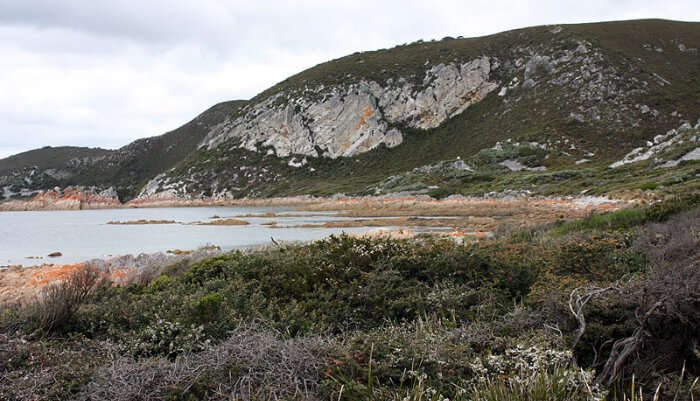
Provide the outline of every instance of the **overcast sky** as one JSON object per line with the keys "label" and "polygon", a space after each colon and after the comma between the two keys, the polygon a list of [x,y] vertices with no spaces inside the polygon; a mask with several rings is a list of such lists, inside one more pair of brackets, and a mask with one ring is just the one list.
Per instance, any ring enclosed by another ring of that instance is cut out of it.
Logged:
{"label": "overcast sky", "polygon": [[217,102],[234,99],[246,99],[293,74],[322,62],[358,51],[380,49],[417,40],[439,39],[448,36],[479,36],[510,29],[536,25],[655,17],[691,21],[700,21],[700,9],[696,1],[623,0],[453,1],[313,0],[307,1],[157,0],[0,0],[0,158],[39,147],[67,145],[118,148],[137,138],[158,135],[176,128]]}

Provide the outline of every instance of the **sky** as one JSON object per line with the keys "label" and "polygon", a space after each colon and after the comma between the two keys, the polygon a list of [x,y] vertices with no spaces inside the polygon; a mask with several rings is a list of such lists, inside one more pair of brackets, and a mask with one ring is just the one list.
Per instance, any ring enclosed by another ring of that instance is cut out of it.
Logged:
{"label": "sky", "polygon": [[418,40],[440,39],[446,36],[479,36],[527,26],[647,18],[700,21],[700,8],[695,0],[618,0],[556,1],[408,0],[338,1],[328,0],[264,1],[206,0],[0,0],[0,158],[39,147],[63,145],[118,148],[136,139],[165,133],[182,125],[209,107],[221,101],[249,98],[289,76],[323,62],[355,52],[385,48]]}

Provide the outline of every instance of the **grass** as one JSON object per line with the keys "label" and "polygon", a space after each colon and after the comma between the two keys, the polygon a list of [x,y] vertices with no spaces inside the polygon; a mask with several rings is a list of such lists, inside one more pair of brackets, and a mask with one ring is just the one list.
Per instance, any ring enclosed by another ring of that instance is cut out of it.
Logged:
{"label": "grass", "polygon": [[593,231],[620,230],[627,230],[633,227],[639,226],[645,223],[665,221],[668,217],[697,207],[700,203],[700,198],[697,194],[693,194],[675,198],[665,202],[661,202],[645,208],[640,207],[621,210],[604,214],[591,216],[581,219],[565,222],[555,228],[551,232],[552,235],[566,235],[578,232]]}
{"label": "grass", "polygon": [[627,229],[639,225],[648,220],[645,211],[639,208],[625,209],[600,215],[591,216],[583,219],[566,222],[551,231],[553,235],[565,235],[577,232],[600,230],[612,230]]}
{"label": "grass", "polygon": [[521,401],[578,401],[603,400],[606,393],[602,392],[595,394],[589,389],[592,383],[584,382],[574,382],[571,372],[563,368],[553,368],[555,369],[530,372],[525,381],[515,382],[500,378],[488,379],[473,388],[466,400],[483,401],[502,401],[506,400]]}

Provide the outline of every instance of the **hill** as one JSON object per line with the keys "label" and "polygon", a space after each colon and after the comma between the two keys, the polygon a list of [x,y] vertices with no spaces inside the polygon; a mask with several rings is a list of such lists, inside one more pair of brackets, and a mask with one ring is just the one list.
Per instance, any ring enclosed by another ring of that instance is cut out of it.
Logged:
{"label": "hill", "polygon": [[[540,184],[551,184],[542,191],[558,193],[586,190],[600,182],[598,191],[627,190],[630,182],[611,183],[620,175],[638,176],[633,186],[662,171],[635,164],[622,174],[610,173],[608,166],[659,135],[689,123],[692,130],[700,116],[700,82],[698,53],[700,24],[653,20],[535,27],[475,39],[444,39],[438,42],[418,42],[390,49],[356,54],[325,63],[294,76],[255,97],[223,126],[209,133],[198,151],[147,187],[142,196],[165,190],[184,197],[227,193],[234,197],[284,195],[306,193],[329,195],[339,192],[363,194],[405,189],[414,190],[428,189],[437,195],[450,193],[481,194],[496,189],[518,188],[539,191]],[[402,188],[386,188],[382,183],[390,177],[400,177],[415,169],[434,171],[437,163],[469,160],[464,169],[437,174]],[[694,168],[663,178],[663,182],[689,181],[676,175],[693,177]],[[519,144],[500,152],[498,142]],[[501,163],[513,166],[522,165],[530,170],[504,167]],[[569,188],[571,178],[580,182]]]}
{"label": "hill", "polygon": [[[429,42],[418,41],[388,49],[357,53],[324,63],[293,76],[247,101],[229,102],[215,106],[186,125],[163,136],[136,141],[60,182],[64,185],[114,186],[122,201],[167,196],[182,199],[259,197],[302,194],[331,195],[335,193],[370,194],[402,191],[427,192],[437,197],[453,194],[479,195],[494,191],[516,190],[542,194],[619,193],[649,189],[677,193],[697,190],[697,142],[700,111],[700,24],[659,20],[640,20],[586,24],[531,27],[478,38],[450,38]],[[628,154],[638,148],[652,152],[640,159]],[[667,139],[653,149],[660,134]],[[634,163],[615,164],[624,159]]]}
{"label": "hill", "polygon": [[94,149],[73,147],[43,148],[23,153],[0,160],[0,187],[5,187],[5,195],[29,195],[39,191],[56,187],[76,186],[115,187],[121,199],[128,199],[133,197],[147,180],[172,167],[192,152],[210,129],[220,123],[245,102],[241,101],[230,101],[218,104],[210,108],[182,127],[162,135],[137,140],[117,150]]}

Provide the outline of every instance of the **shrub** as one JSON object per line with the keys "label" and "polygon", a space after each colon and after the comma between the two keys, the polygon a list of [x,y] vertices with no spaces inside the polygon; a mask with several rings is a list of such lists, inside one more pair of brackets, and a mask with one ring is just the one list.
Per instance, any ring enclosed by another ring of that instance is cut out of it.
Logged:
{"label": "shrub", "polygon": [[179,322],[167,321],[156,316],[155,321],[137,333],[124,345],[123,350],[128,353],[140,357],[158,355],[172,358],[179,354],[194,351],[202,350],[209,342],[204,333],[203,326],[187,325]]}
{"label": "shrub", "polygon": [[653,182],[648,182],[640,185],[639,188],[643,190],[653,190],[657,189],[659,185],[657,183]]}
{"label": "shrub", "polygon": [[152,291],[161,291],[165,289],[174,282],[173,278],[167,275],[162,275],[152,280],[154,281],[150,282],[149,286]]}
{"label": "shrub", "polygon": [[177,399],[188,400],[204,399],[211,400],[276,400],[280,399],[299,400],[318,400],[315,394],[321,377],[321,365],[328,357],[332,342],[328,339],[317,337],[308,337],[296,339],[285,339],[267,327],[248,325],[234,328],[225,340],[217,345],[208,345],[199,353],[183,353],[172,361],[160,356],[137,359],[131,356],[123,356],[109,362],[97,371],[78,399],[121,401]]}
{"label": "shrub", "polygon": [[630,228],[643,223],[647,220],[647,214],[643,209],[637,208],[632,209],[624,209],[614,212],[591,216],[581,219],[566,222],[551,231],[551,235],[565,235],[577,232],[600,230],[617,230]]}
{"label": "shrub", "polygon": [[695,193],[690,195],[678,196],[668,200],[654,204],[648,208],[647,213],[648,220],[655,222],[663,222],[673,215],[696,208],[700,205],[700,194]]}
{"label": "shrub", "polygon": [[52,284],[44,288],[40,298],[27,306],[25,312],[24,329],[36,333],[57,331],[65,327],[70,321],[87,296],[93,291],[100,281],[99,272],[94,268],[87,267],[72,273],[64,282]]}
{"label": "shrub", "polygon": [[220,293],[216,292],[215,293],[211,293],[203,297],[194,305],[191,317],[194,321],[201,323],[206,323],[214,320],[218,315],[223,301],[223,297]]}

